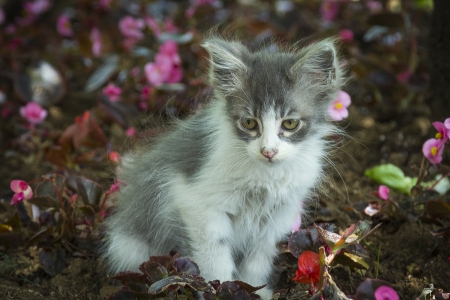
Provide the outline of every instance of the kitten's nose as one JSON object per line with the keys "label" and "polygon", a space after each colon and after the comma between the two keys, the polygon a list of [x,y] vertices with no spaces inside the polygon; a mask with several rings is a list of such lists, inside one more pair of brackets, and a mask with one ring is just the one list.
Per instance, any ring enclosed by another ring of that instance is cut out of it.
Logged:
{"label": "kitten's nose", "polygon": [[261,150],[261,154],[265,157],[269,159],[271,159],[277,154],[278,150],[279,149],[273,149],[269,150],[265,148],[262,148]]}

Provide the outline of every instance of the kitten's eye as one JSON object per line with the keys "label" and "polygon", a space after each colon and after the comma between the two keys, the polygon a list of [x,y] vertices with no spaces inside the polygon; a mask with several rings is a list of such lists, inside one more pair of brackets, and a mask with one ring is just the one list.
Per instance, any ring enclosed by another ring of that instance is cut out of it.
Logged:
{"label": "kitten's eye", "polygon": [[298,126],[300,122],[298,121],[300,120],[290,119],[289,119],[282,122],[282,128],[286,130],[291,130],[289,131],[295,130]]}
{"label": "kitten's eye", "polygon": [[257,121],[253,119],[242,119],[241,123],[244,128],[248,130],[253,130],[257,129],[258,125]]}

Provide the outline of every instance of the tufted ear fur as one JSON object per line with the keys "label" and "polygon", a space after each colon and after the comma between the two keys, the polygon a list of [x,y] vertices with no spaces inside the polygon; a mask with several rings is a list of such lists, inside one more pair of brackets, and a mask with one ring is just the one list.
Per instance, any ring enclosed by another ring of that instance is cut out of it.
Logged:
{"label": "tufted ear fur", "polygon": [[318,94],[325,95],[334,95],[340,88],[342,84],[342,71],[339,66],[334,39],[326,39],[308,46],[300,51],[297,55],[297,62],[292,67],[290,71],[291,73],[302,86],[307,87]]}
{"label": "tufted ear fur", "polygon": [[242,81],[240,80],[247,72],[248,68],[246,62],[250,55],[248,49],[240,43],[227,41],[222,39],[213,38],[204,42],[202,45],[208,52],[210,56],[210,62],[209,83],[215,88],[219,89],[222,93],[226,94],[242,87]]}

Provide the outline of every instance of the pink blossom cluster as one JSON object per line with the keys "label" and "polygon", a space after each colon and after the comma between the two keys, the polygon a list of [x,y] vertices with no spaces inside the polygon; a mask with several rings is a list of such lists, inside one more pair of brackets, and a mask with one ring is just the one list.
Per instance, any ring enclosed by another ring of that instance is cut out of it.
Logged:
{"label": "pink blossom cluster", "polygon": [[334,100],[328,108],[328,113],[332,120],[336,121],[340,121],[348,117],[348,112],[347,108],[351,103],[351,99],[349,95],[349,94],[344,91],[340,90],[338,93],[338,97]]}
{"label": "pink blossom cluster", "polygon": [[435,138],[428,139],[423,145],[422,150],[425,157],[433,164],[439,164],[442,160],[442,154],[446,144],[450,137],[450,118],[448,118],[443,122],[432,122],[433,125],[437,131]]}
{"label": "pink blossom cluster", "polygon": [[155,62],[147,63],[144,68],[145,74],[147,80],[150,84],[155,86],[159,85],[163,83],[174,83],[179,82],[182,78],[181,61],[180,57],[178,53],[178,47],[175,41],[171,40],[168,40],[160,46],[158,53],[155,56]]}
{"label": "pink blossom cluster", "polygon": [[31,199],[33,196],[33,192],[31,188],[25,181],[21,180],[12,180],[10,184],[11,191],[12,189],[14,193],[15,193],[12,198],[11,205],[13,205],[26,199]]}
{"label": "pink blossom cluster", "polygon": [[125,40],[123,42],[124,47],[129,51],[136,44],[144,37],[143,31],[145,27],[145,23],[143,19],[136,19],[129,15],[122,18],[119,22],[119,29],[121,33],[125,36]]}

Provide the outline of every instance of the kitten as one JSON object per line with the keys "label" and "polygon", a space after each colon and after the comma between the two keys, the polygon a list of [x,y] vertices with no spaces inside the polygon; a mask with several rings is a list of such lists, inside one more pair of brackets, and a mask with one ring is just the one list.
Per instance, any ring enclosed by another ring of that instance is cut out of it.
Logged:
{"label": "kitten", "polygon": [[[126,159],[120,169],[119,179],[126,184],[119,191],[117,212],[107,220],[106,242],[104,255],[111,271],[138,270],[138,266],[152,255],[168,254],[173,249],[197,262],[204,279],[225,281],[239,279],[255,286],[266,285],[272,270],[272,264],[277,252],[276,243],[285,239],[301,208],[301,200],[306,199],[322,177],[322,170],[329,143],[325,138],[336,131],[327,114],[327,109],[343,83],[333,40],[320,41],[295,53],[282,53],[251,52],[239,42],[211,38],[202,45],[210,54],[210,83],[214,90],[213,100],[198,114],[178,124],[175,130],[162,136],[149,150]],[[259,292],[263,299],[271,299],[271,290],[267,287]]]}

